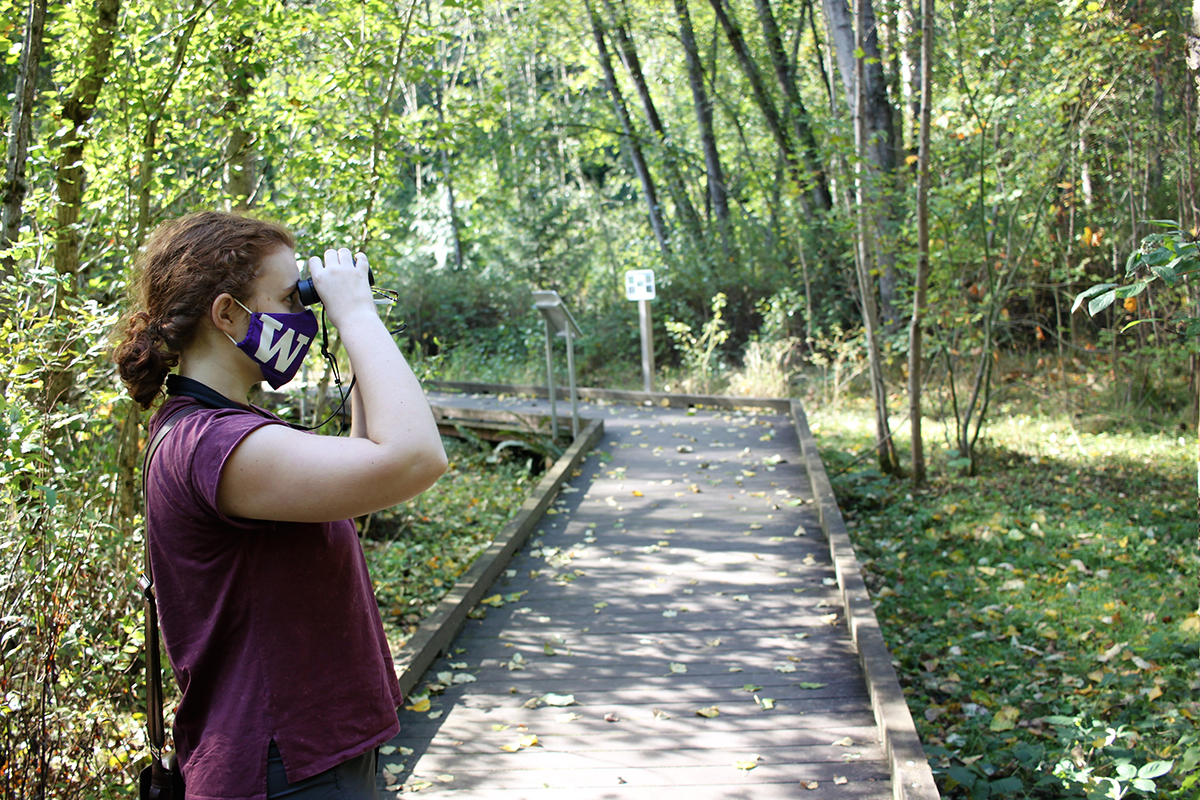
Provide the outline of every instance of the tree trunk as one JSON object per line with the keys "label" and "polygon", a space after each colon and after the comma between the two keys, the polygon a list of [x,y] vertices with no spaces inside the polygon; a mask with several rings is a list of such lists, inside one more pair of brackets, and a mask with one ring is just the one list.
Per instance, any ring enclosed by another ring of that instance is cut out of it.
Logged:
{"label": "tree trunk", "polygon": [[626,28],[628,14],[623,10],[619,15],[611,0],[603,1],[613,23],[612,32],[622,60],[635,86],[642,104],[647,123],[662,149],[663,163],[668,191],[685,228],[697,244],[702,243],[704,236],[702,222],[690,198],[664,125],[651,96],[634,43]]}
{"label": "tree trunk", "polygon": [[[66,98],[60,112],[62,120],[67,123],[61,142],[56,174],[58,196],[54,260],[55,268],[61,282],[53,303],[53,315],[69,324],[67,299],[75,295],[80,260],[79,251],[80,239],[78,227],[85,177],[83,162],[86,143],[83,130],[92,117],[99,95],[108,76],[114,36],[119,14],[120,0],[98,0],[96,7],[97,15],[88,47],[83,57],[83,69],[74,89]],[[47,409],[65,400],[74,382],[73,371],[57,364],[49,370],[44,386],[44,401]],[[70,345],[64,339],[50,349],[66,361],[70,358]]]}
{"label": "tree trunk", "polygon": [[919,136],[917,171],[917,233],[918,259],[913,302],[913,310],[909,331],[909,370],[908,383],[913,485],[919,486],[926,482],[926,469],[922,432],[922,325],[930,267],[929,258],[929,222],[928,207],[930,144],[934,10],[935,0],[922,0],[920,67],[921,80]]}
{"label": "tree trunk", "polygon": [[804,153],[804,162],[812,173],[812,197],[814,205],[823,212],[832,209],[832,201],[825,172],[820,157],[818,144],[810,125],[810,118],[796,87],[792,67],[784,51],[780,34],[769,0],[754,0],[778,83],[785,101],[785,117],[790,123],[797,144]]}
{"label": "tree trunk", "polygon": [[665,257],[670,258],[671,250],[655,187],[615,75],[605,41],[603,23],[589,1],[587,7],[594,39],[597,47],[597,55],[605,77],[606,84],[613,101],[614,109],[621,124],[634,167],[642,186],[648,208],[650,223],[659,246]]}
{"label": "tree trunk", "polygon": [[[880,469],[885,475],[898,473],[898,464],[888,418],[887,395],[877,337],[878,315],[872,278],[872,256],[875,249],[872,245],[872,232],[867,224],[865,208],[872,191],[872,174],[866,163],[865,152],[868,137],[865,116],[864,59],[859,58],[856,65],[854,116],[855,144],[858,157],[855,167],[857,203],[857,250],[856,269],[861,299],[870,376],[876,419],[876,447]],[[861,52],[863,46],[864,14],[865,0],[859,0],[858,39],[856,50]]]}
{"label": "tree trunk", "polygon": [[723,0],[709,0],[715,15],[736,55],[740,68],[750,84],[754,97],[790,175],[801,192],[800,199],[808,216],[813,217],[815,208],[820,208],[813,196],[813,177],[819,170],[815,164],[806,164],[807,174],[797,161],[794,148],[782,122],[780,115],[768,93],[756,63],[750,54],[740,27],[732,17]]}
{"label": "tree trunk", "polygon": [[[26,175],[28,148],[32,135],[33,106],[36,96],[38,69],[43,49],[47,0],[31,0],[27,17],[20,63],[18,68],[8,147],[5,178],[2,190],[3,209],[0,213],[0,251],[6,251],[18,241],[21,220],[23,216],[23,202],[28,190]],[[0,280],[14,273],[15,259],[11,253],[5,252],[0,258]]]}
{"label": "tree trunk", "polygon": [[[846,0],[822,0],[829,24],[831,36],[849,107],[854,107],[857,95],[856,79],[861,65],[863,93],[863,116],[866,145],[863,153],[877,176],[872,182],[876,190],[869,199],[875,239],[880,244],[891,243],[896,225],[894,203],[896,167],[894,113],[887,95],[887,86],[879,48],[875,15],[871,0],[859,0],[860,30],[856,31]],[[890,325],[898,321],[895,302],[895,294],[898,281],[894,253],[889,246],[880,248],[877,254],[880,268],[880,294],[884,322]],[[856,53],[861,53],[863,58],[856,58]]]}
{"label": "tree trunk", "polygon": [[686,0],[674,0],[675,10],[680,23],[681,40],[683,44],[692,94],[706,167],[708,195],[718,227],[726,259],[734,263],[738,260],[729,210],[727,189],[713,130],[712,106],[705,89],[703,67],[700,59]]}

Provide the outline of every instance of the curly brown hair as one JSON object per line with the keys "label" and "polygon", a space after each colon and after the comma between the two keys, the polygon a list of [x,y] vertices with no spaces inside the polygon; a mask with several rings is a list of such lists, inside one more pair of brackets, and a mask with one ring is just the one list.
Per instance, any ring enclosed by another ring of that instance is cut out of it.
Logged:
{"label": "curly brown hair", "polygon": [[246,216],[212,211],[202,211],[163,223],[154,231],[136,265],[133,309],[123,320],[123,335],[113,354],[122,380],[132,398],[147,410],[157,400],[168,372],[179,362],[179,354],[190,345],[216,297],[225,292],[240,300],[248,299],[264,258],[281,247],[295,248],[294,236],[278,224]]}

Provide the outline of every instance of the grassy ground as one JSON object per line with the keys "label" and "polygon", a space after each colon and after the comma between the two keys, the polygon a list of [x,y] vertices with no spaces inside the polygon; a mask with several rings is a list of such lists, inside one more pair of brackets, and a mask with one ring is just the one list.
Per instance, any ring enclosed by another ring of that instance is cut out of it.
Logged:
{"label": "grassy ground", "polygon": [[930,421],[926,434],[933,445],[933,477],[927,489],[915,492],[906,481],[881,476],[869,455],[874,421],[868,406],[845,405],[839,410],[810,410],[813,426],[877,607],[879,619],[943,793],[951,797],[1119,797],[1153,791],[1173,797],[1196,797],[1200,743],[1200,620],[1197,616],[1197,537],[1195,441],[1177,434],[1129,431],[1083,432],[1068,418],[1007,411],[992,424],[983,444],[979,477],[948,475],[949,446],[940,443],[941,426]]}

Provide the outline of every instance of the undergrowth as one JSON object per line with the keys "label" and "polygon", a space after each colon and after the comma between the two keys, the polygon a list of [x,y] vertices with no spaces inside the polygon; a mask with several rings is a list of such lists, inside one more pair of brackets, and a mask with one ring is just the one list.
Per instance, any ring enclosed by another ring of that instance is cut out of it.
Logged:
{"label": "undergrowth", "polygon": [[[1200,756],[1200,655],[1197,650],[1197,525],[1193,443],[1173,433],[1115,431],[1095,434],[1079,431],[1070,419],[1016,414],[996,421],[981,451],[979,477],[948,476],[949,448],[934,447],[930,486],[917,493],[906,480],[880,475],[870,457],[872,418],[868,409],[813,413],[813,427],[873,597],[880,623],[941,790],[948,797],[1130,797],[1150,793],[1179,798],[1196,796]],[[935,443],[939,426],[930,423],[926,435]]]}

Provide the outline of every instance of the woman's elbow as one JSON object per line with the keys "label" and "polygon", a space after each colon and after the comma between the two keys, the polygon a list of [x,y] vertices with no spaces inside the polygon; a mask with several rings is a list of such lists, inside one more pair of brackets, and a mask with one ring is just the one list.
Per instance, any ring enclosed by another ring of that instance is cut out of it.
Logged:
{"label": "woman's elbow", "polygon": [[447,471],[449,463],[444,448],[439,440],[437,445],[425,449],[418,453],[411,456],[403,466],[403,473],[402,481],[405,486],[405,493],[411,498],[427,490]]}

